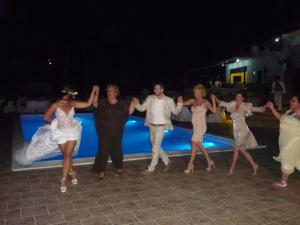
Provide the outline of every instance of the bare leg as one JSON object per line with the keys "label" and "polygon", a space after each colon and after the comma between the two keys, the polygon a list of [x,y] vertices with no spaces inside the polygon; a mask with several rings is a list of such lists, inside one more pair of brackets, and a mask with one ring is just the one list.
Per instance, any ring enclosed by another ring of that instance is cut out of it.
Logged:
{"label": "bare leg", "polygon": [[61,145],[63,149],[62,151],[64,155],[63,168],[63,176],[61,184],[61,187],[65,187],[66,185],[66,179],[70,166],[72,162],[72,155],[74,150],[75,144],[76,146],[76,141],[68,141],[68,142],[62,145]]}
{"label": "bare leg", "polygon": [[207,170],[209,171],[211,170],[211,166],[214,165],[214,164],[209,155],[207,151],[202,144],[203,143],[197,143],[197,145],[201,151],[205,158],[208,165]]}
{"label": "bare leg", "polygon": [[196,147],[196,143],[197,142],[191,141],[191,155],[188,166],[187,170],[188,169],[194,164],[194,161],[196,157],[197,153]]}
{"label": "bare leg", "polygon": [[68,173],[71,174],[72,174],[74,170],[73,167],[73,160],[71,159],[70,167],[69,168]]}
{"label": "bare leg", "polygon": [[233,157],[231,166],[227,174],[229,176],[233,175],[236,164],[238,159],[239,153],[239,149],[236,145],[233,150]]}
{"label": "bare leg", "polygon": [[288,181],[290,174],[289,174],[282,172],[282,176],[281,180],[287,183],[288,183]]}
{"label": "bare leg", "polygon": [[[65,155],[66,143],[62,144],[60,144],[59,147],[64,157],[64,155]],[[67,176],[64,176],[64,172],[62,178],[61,183],[61,187],[65,187],[66,185],[66,180]]]}
{"label": "bare leg", "polygon": [[71,156],[70,168],[69,166],[68,174],[72,176],[72,182],[73,184],[77,184],[77,175],[76,171],[74,171],[73,165],[73,161]]}
{"label": "bare leg", "polygon": [[251,165],[253,169],[253,175],[256,175],[258,167],[257,163],[256,163],[252,157],[247,151],[245,148],[240,148],[240,151],[246,159]]}

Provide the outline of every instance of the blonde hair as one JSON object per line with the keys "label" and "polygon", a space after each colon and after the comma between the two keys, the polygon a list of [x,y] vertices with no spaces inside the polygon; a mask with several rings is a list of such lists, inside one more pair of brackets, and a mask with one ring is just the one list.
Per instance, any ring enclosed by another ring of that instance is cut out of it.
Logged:
{"label": "blonde hair", "polygon": [[199,84],[195,85],[193,88],[193,92],[198,91],[202,94],[203,97],[207,96],[206,95],[206,88],[203,86],[205,85]]}

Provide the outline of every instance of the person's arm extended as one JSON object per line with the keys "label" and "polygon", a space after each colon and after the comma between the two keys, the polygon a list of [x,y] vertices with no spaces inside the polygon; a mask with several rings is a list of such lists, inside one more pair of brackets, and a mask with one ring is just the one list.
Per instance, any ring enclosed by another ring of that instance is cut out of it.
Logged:
{"label": "person's arm extended", "polygon": [[139,100],[136,98],[134,99],[135,105],[135,109],[136,109],[141,112],[144,112],[147,108],[150,102],[150,97],[148,96],[144,102],[145,103],[140,104]]}
{"label": "person's arm extended", "polygon": [[266,108],[265,106],[259,107],[254,107],[253,105],[252,110],[254,112],[261,112],[261,113],[265,112]]}
{"label": "person's arm extended", "polygon": [[130,103],[128,111],[129,111],[128,114],[131,115],[132,115],[133,111],[134,113],[135,108],[135,104],[133,100],[130,102]]}
{"label": "person's arm extended", "polygon": [[183,106],[183,100],[182,96],[179,96],[178,98],[177,105],[175,105],[175,103],[173,99],[171,99],[171,110],[174,115],[178,115],[181,111]]}
{"label": "person's arm extended", "polygon": [[51,118],[52,114],[56,111],[57,107],[57,103],[53,103],[48,109],[43,116],[43,119],[46,123],[51,124],[52,120]]}
{"label": "person's arm extended", "polygon": [[100,90],[101,89],[97,88],[94,95],[93,102],[92,103],[93,107],[97,108],[99,103],[99,94]]}
{"label": "person's arm extended", "polygon": [[215,97],[211,97],[212,101],[212,105],[209,101],[206,101],[206,106],[211,112],[216,113],[217,109],[216,111],[216,101]]}
{"label": "person's arm extended", "polygon": [[[211,99],[214,99],[217,104],[220,105],[221,103],[222,102],[224,101],[222,101],[216,97],[214,94],[211,94]],[[224,102],[224,103],[225,103],[226,102]]]}
{"label": "person's arm extended", "polygon": [[274,106],[273,102],[267,102],[266,107],[270,109],[272,112],[275,118],[277,118],[279,121],[281,118],[282,114],[276,110],[276,108]]}
{"label": "person's arm extended", "polygon": [[186,106],[190,106],[194,103],[194,99],[190,99],[188,100],[183,102],[183,105]]}
{"label": "person's arm extended", "polygon": [[87,108],[91,106],[93,102],[95,93],[97,88],[98,87],[94,86],[91,92],[89,99],[86,101],[72,101],[72,103],[71,103],[74,108],[83,109],[83,108]]}

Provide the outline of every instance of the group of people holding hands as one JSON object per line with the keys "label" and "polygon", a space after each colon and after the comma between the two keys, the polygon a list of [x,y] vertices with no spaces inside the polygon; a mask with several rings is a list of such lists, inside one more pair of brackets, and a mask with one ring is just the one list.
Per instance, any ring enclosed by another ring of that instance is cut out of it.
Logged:
{"label": "group of people holding hands", "polygon": [[[172,165],[172,161],[161,147],[165,129],[172,130],[171,114],[179,114],[184,105],[191,107],[192,115],[193,134],[191,140],[191,156],[184,173],[188,174],[194,172],[194,163],[198,149],[202,152],[207,164],[206,170],[210,171],[216,167],[214,162],[203,145],[203,137],[207,130],[206,121],[206,111],[216,112],[217,105],[225,108],[231,116],[233,127],[234,141],[232,163],[226,175],[233,176],[240,153],[248,161],[252,168],[252,175],[256,175],[258,170],[258,164],[247,150],[257,147],[257,142],[253,134],[247,126],[246,117],[250,116],[255,112],[263,112],[268,108],[273,112],[274,116],[280,120],[280,134],[279,139],[280,153],[276,160],[281,161],[282,177],[280,181],[273,183],[275,187],[283,188],[287,186],[289,175],[296,169],[300,170],[300,95],[293,95],[290,101],[290,109],[284,114],[277,111],[272,102],[267,102],[264,106],[256,107],[247,101],[247,95],[245,90],[239,90],[232,101],[224,102],[214,95],[210,95],[210,100],[206,99],[206,88],[200,84],[195,85],[193,89],[194,97],[185,101],[182,96],[178,97],[177,103],[171,98],[164,94],[164,84],[156,83],[153,89],[153,95],[148,95],[144,102],[140,103],[139,99],[134,97],[129,104],[118,98],[120,91],[117,85],[111,84],[106,87],[106,98],[99,98],[100,86],[94,86],[87,102],[81,102],[74,99],[77,92],[72,88],[68,86],[63,89],[61,99],[53,104],[45,114],[44,118],[52,127],[49,135],[55,133],[56,138],[52,139],[64,155],[63,174],[61,181],[61,191],[65,193],[66,189],[67,174],[72,175],[72,184],[77,185],[77,176],[72,165],[72,153],[78,149],[81,133],[81,126],[74,118],[74,108],[82,108],[93,107],[94,118],[99,140],[99,150],[92,170],[97,173],[99,179],[104,179],[107,162],[110,156],[118,174],[123,174],[123,155],[121,146],[124,127],[128,116],[136,110],[142,112],[146,111],[145,125],[149,127],[149,134],[152,147],[152,160],[143,174],[148,175],[153,173],[160,157],[165,166],[164,171],[168,171]],[[45,140],[45,135],[36,135],[29,147],[29,152],[34,152],[37,145]],[[51,117],[52,113],[56,114],[54,129]]]}

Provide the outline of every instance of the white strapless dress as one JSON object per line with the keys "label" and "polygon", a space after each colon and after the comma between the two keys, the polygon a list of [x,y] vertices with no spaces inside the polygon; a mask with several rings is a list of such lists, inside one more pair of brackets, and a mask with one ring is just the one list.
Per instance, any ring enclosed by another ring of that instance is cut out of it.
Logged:
{"label": "white strapless dress", "polygon": [[39,128],[33,136],[29,145],[23,150],[23,154],[20,152],[16,155],[15,160],[20,164],[32,164],[32,162],[46,158],[62,154],[58,145],[66,143],[67,141],[76,140],[77,142],[73,153],[77,153],[79,148],[81,136],[82,128],[80,122],[74,119],[75,111],[72,107],[67,115],[62,109],[58,108],[55,113],[56,118],[52,121],[51,125],[46,125]]}

